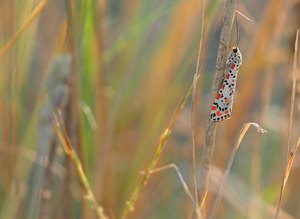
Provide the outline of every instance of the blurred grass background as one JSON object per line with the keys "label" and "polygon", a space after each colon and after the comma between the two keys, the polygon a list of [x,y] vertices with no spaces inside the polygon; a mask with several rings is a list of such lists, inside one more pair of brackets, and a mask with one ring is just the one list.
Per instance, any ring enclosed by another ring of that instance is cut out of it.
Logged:
{"label": "blurred grass background", "polygon": [[[224,10],[224,1],[218,0],[206,1],[204,35],[200,37],[203,2],[194,0],[155,0],[151,1],[125,0],[64,0],[49,0],[45,8],[22,33],[13,46],[0,59],[0,218],[65,218],[96,218],[95,214],[85,201],[85,194],[73,165],[63,152],[52,124],[52,110],[58,107],[62,110],[65,126],[75,149],[79,156],[98,202],[104,209],[109,218],[120,218],[130,196],[142,177],[140,171],[145,170],[151,159],[160,136],[171,116],[192,83],[197,61],[199,39],[203,36],[200,83],[197,88],[200,106],[197,115],[197,158],[199,162],[206,125],[218,43]],[[238,2],[238,10],[256,22],[250,22],[237,14],[240,37],[239,47],[243,55],[243,64],[240,70],[232,118],[219,124],[214,154],[211,189],[207,199],[206,209],[209,213],[221,173],[225,169],[231,149],[244,122],[255,121],[268,130],[267,134],[259,135],[252,129],[246,136],[236,157],[222,204],[217,218],[273,218],[279,195],[289,129],[289,114],[291,87],[291,74],[296,30],[299,26],[300,2],[296,0],[271,0],[265,1],[243,0]],[[133,212],[127,218],[193,218],[193,206],[184,191],[176,173],[171,170],[153,174],[143,189]],[[160,158],[158,166],[176,163],[188,184],[192,189],[192,154],[191,103],[189,102],[177,120],[174,129]],[[0,5],[0,41],[1,49],[13,37],[40,2],[36,0],[24,1],[1,0]],[[297,157],[283,198],[283,218],[300,218],[299,161]],[[299,115],[300,75],[298,71],[292,142],[294,146],[300,134]],[[236,46],[236,31],[235,26],[232,32],[231,46]]]}

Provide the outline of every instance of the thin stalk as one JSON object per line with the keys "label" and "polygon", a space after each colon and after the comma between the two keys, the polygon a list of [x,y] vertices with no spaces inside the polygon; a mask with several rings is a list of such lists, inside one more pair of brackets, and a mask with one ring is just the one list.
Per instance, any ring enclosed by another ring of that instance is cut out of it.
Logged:
{"label": "thin stalk", "polygon": [[146,185],[149,179],[151,174],[155,168],[156,165],[161,154],[165,147],[165,144],[171,133],[176,120],[181,113],[192,93],[193,89],[193,85],[191,85],[185,96],[170,119],[165,129],[161,135],[160,138],[158,145],[156,147],[154,155],[146,170],[144,175],[142,179],[131,195],[129,199],[126,203],[126,206],[122,214],[122,219],[128,218],[127,217],[129,213],[129,212],[133,211],[136,203],[141,193],[142,188]]}
{"label": "thin stalk", "polygon": [[296,87],[296,77],[298,52],[299,28],[297,30],[295,43],[294,56],[293,66],[292,77],[292,89],[291,100],[290,115],[289,122],[290,120],[289,127],[289,132],[287,148],[287,152],[285,162],[285,166],[283,175],[282,180],[281,188],[276,212],[275,219],[278,219],[279,217],[282,201],[283,193],[285,188],[286,182],[288,178],[291,164],[289,163],[291,158],[293,158],[293,153],[291,157],[291,151],[290,151],[292,135],[293,122],[294,108],[295,103]]}
{"label": "thin stalk", "polygon": [[[225,5],[225,12],[223,20],[223,24],[219,42],[218,52],[217,57],[215,75],[213,83],[212,98],[217,94],[219,88],[222,81],[222,77],[224,73],[224,67],[226,62],[227,54],[227,50],[230,40],[231,31],[233,24],[236,8],[236,0],[226,0]],[[201,163],[200,178],[201,179],[200,184],[200,188],[198,192],[198,196],[201,210],[202,209],[208,189],[209,173],[211,167],[213,152],[215,138],[217,125],[216,123],[211,121],[209,116],[206,132],[205,140],[203,148]]]}
{"label": "thin stalk", "polygon": [[196,201],[193,197],[183,177],[179,169],[176,165],[172,163],[173,164],[171,164],[157,168],[152,171],[152,173],[155,173],[170,169],[174,169],[176,172],[182,185],[185,192],[192,202],[194,206],[195,209],[197,209],[198,205],[197,207],[197,203]]}
{"label": "thin stalk", "polygon": [[251,125],[255,127],[256,128],[258,132],[264,133],[268,132],[262,128],[256,123],[245,123],[243,126],[239,136],[233,149],[231,153],[229,161],[227,167],[225,171],[224,176],[218,191],[217,197],[214,203],[213,208],[211,212],[210,219],[214,219],[216,216],[217,211],[221,202],[223,196],[225,185],[228,179],[229,173],[231,169],[234,159],[242,141],[244,137]]}
{"label": "thin stalk", "polygon": [[196,164],[196,121],[195,117],[196,117],[195,113],[198,112],[198,108],[196,106],[196,93],[197,83],[200,76],[200,61],[202,46],[203,39],[204,35],[205,17],[205,0],[203,0],[202,11],[201,35],[201,37],[199,43],[199,47],[197,61],[196,70],[194,75],[193,84],[192,103],[191,112],[191,116],[192,136],[192,147],[193,153],[192,157],[193,161],[193,179],[194,183],[195,199],[196,213],[198,218],[200,218],[200,212],[198,200],[198,191],[197,187],[198,183],[197,184]]}
{"label": "thin stalk", "polygon": [[49,0],[43,0],[38,4],[34,10],[27,19],[24,23],[16,33],[10,40],[9,42],[4,45],[5,46],[0,49],[0,59],[2,59],[5,54],[11,49],[14,44],[25,30],[26,30],[38,15],[40,14],[47,4]]}
{"label": "thin stalk", "polygon": [[85,198],[88,200],[91,206],[95,211],[99,219],[108,219],[108,217],[106,216],[102,207],[98,205],[88,180],[85,174],[81,163],[79,158],[73,148],[71,144],[71,142],[67,134],[65,129],[62,124],[62,123],[58,114],[54,113],[54,122],[53,124],[60,141],[61,141],[63,148],[65,152],[73,163],[74,163],[81,182],[87,194]]}

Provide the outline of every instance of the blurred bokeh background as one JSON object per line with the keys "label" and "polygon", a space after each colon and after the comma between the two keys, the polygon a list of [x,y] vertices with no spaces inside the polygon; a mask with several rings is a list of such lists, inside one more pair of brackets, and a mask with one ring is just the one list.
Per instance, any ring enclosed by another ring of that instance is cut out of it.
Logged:
{"label": "blurred bokeh background", "polygon": [[[79,157],[96,198],[109,218],[120,218],[130,196],[143,177],[141,173],[150,163],[165,127],[191,85],[196,67],[200,36],[203,41],[200,63],[201,74],[197,88],[196,137],[198,171],[209,111],[218,44],[224,12],[224,0],[207,0],[205,7],[205,21],[203,37],[201,32],[203,1],[197,0],[109,0],[29,0],[25,1],[0,0],[0,43],[2,50],[0,62],[0,218],[7,219],[55,218],[60,219],[93,219],[97,216],[85,200],[85,193],[73,163],[65,154],[53,127],[52,116],[53,110],[60,108],[67,132]],[[279,195],[289,133],[289,117],[295,35],[300,22],[300,2],[296,0],[238,0],[237,9],[255,22],[251,22],[237,13],[236,18],[240,36],[239,47],[243,55],[243,64],[240,69],[232,118],[219,124],[216,138],[210,187],[205,207],[209,213],[230,154],[243,123],[251,121],[258,123],[269,132],[263,135],[251,128],[244,139],[235,159],[217,218],[273,218]],[[153,174],[141,192],[134,209],[126,218],[145,218],[149,219],[172,218],[193,218],[193,207],[175,171],[170,169]],[[193,192],[191,106],[190,99],[176,121],[173,130],[159,159],[157,167],[173,163],[177,165],[189,187]],[[283,198],[282,218],[300,218],[299,161],[296,157]],[[291,145],[295,146],[300,134],[300,83],[297,84]],[[233,25],[230,47],[236,45],[237,27]],[[3,50],[23,25],[20,34],[9,49]],[[33,21],[23,26],[32,15]],[[300,73],[297,73],[297,83],[300,80]]]}

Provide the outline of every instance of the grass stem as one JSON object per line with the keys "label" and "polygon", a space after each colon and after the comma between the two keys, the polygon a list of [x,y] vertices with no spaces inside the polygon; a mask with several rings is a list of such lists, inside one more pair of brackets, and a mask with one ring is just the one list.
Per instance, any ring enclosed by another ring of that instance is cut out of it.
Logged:
{"label": "grass stem", "polygon": [[192,136],[192,148],[193,152],[192,156],[193,162],[193,178],[194,184],[195,198],[196,212],[198,219],[201,217],[198,200],[198,191],[197,187],[198,183],[197,184],[196,159],[196,117],[197,119],[196,114],[198,112],[197,101],[196,102],[197,95],[196,91],[198,80],[201,74],[200,73],[200,62],[202,46],[203,39],[204,35],[205,17],[205,4],[206,6],[205,0],[203,0],[202,11],[201,35],[200,42],[199,40],[199,45],[197,61],[196,70],[194,75],[193,84],[192,103],[191,112],[191,116]]}
{"label": "grass stem", "polygon": [[244,137],[251,125],[255,127],[256,128],[258,132],[259,132],[263,133],[268,132],[262,128],[256,123],[245,123],[242,128],[239,136],[237,140],[231,153],[227,167],[224,174],[223,179],[221,182],[221,184],[218,191],[216,200],[215,201],[210,215],[210,219],[214,219],[216,216],[217,211],[221,202],[223,196],[225,185],[226,181],[227,182],[232,165],[235,157],[242,141]]}
{"label": "grass stem", "polygon": [[159,142],[155,150],[154,155],[151,161],[148,166],[144,175],[137,187],[134,190],[129,199],[126,203],[126,206],[122,214],[122,219],[126,219],[130,211],[133,211],[134,209],[135,204],[139,197],[142,189],[147,183],[153,170],[154,170],[160,156],[165,147],[165,144],[171,133],[175,122],[185,106],[188,100],[192,94],[193,89],[193,85],[192,85],[187,92],[185,96],[170,119],[165,129],[161,135]]}
{"label": "grass stem", "polygon": [[[226,62],[227,54],[227,50],[230,40],[231,31],[233,24],[236,8],[236,0],[226,0],[225,5],[225,12],[223,21],[223,25],[221,33],[220,38],[217,56],[215,75],[213,83],[212,98],[216,95],[222,81],[222,77],[224,72],[224,67]],[[216,132],[216,127],[217,129],[216,123],[212,122],[209,117],[206,132],[205,140],[202,153],[200,176],[201,180],[198,195],[200,207],[202,209],[205,199],[207,192],[209,177],[209,173],[211,165],[213,153],[214,144]]]}
{"label": "grass stem", "polygon": [[[275,219],[279,218],[280,211],[282,203],[282,199],[285,187],[291,168],[295,156],[295,152],[290,151],[291,146],[292,132],[293,127],[294,107],[295,103],[296,87],[296,79],[297,63],[298,55],[297,57],[298,51],[299,31],[299,29],[297,29],[295,44],[294,54],[294,58],[292,74],[292,87],[291,102],[289,124],[289,133],[287,147],[287,152],[285,162],[284,171],[281,186],[278,203],[276,212]],[[299,145],[299,140],[296,148],[297,149]]]}
{"label": "grass stem", "polygon": [[46,6],[49,0],[42,0],[37,6],[27,19],[26,19],[24,23],[16,33],[10,40],[9,42],[5,44],[3,48],[0,49],[0,59],[2,59],[5,54],[12,48],[14,44],[25,30],[27,29],[34,20],[43,10]]}
{"label": "grass stem", "polygon": [[71,144],[71,142],[62,124],[59,114],[55,113],[54,114],[54,127],[65,152],[75,165],[78,174],[82,184],[87,194],[85,198],[88,200],[91,206],[95,211],[99,219],[108,219],[108,217],[106,216],[102,207],[98,205],[88,180],[85,174],[81,163],[79,158],[78,157]]}

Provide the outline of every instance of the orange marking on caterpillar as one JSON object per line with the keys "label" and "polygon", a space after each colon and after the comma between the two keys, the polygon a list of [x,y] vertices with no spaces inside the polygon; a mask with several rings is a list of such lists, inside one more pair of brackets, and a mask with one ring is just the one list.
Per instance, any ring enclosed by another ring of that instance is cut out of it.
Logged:
{"label": "orange marking on caterpillar", "polygon": [[218,108],[216,106],[211,106],[213,107],[210,109],[215,110]]}

